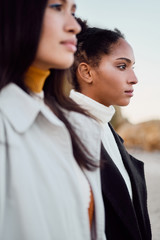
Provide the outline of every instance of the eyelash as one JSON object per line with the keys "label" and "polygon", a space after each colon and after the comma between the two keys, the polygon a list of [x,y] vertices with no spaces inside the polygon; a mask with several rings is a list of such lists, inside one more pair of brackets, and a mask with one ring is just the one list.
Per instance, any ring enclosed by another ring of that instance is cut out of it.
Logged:
{"label": "eyelash", "polygon": [[[63,6],[64,5],[60,4],[56,3],[58,4],[53,4],[49,5],[49,7],[58,11],[61,11]],[[75,12],[73,12],[71,13],[74,18],[75,16]]]}
{"label": "eyelash", "polygon": [[118,66],[117,67],[121,70],[125,70],[127,66],[125,65],[127,64],[123,64]]}

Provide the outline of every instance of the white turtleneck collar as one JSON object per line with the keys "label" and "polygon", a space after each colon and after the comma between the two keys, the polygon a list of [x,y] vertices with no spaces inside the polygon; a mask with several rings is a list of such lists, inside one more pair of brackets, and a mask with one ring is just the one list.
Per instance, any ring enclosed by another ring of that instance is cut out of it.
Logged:
{"label": "white turtleneck collar", "polygon": [[119,170],[126,183],[131,198],[132,200],[132,189],[130,179],[128,174],[124,166],[118,147],[108,123],[112,118],[115,112],[115,110],[113,106],[107,107],[84,95],[80,93],[73,90],[71,90],[70,94],[70,98],[72,99],[84,109],[88,111],[93,116],[98,120],[101,126],[101,139],[104,146],[104,147],[112,159]]}
{"label": "white turtleneck collar", "polygon": [[113,106],[111,106],[107,107],[100,103],[81,93],[77,92],[76,91],[72,89],[70,92],[70,98],[72,99],[83,108],[86,110],[91,114],[101,123],[106,123],[110,122],[115,112],[115,110]]}

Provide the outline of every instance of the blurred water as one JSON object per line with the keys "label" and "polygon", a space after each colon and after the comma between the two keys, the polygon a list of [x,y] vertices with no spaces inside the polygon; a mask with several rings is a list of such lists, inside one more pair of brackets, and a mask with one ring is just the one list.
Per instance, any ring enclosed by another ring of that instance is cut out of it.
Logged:
{"label": "blurred water", "polygon": [[153,240],[160,240],[160,151],[149,152],[138,150],[140,149],[129,149],[128,152],[129,152],[134,156],[140,160],[144,161],[146,179],[148,194],[148,207],[150,218],[152,230]]}

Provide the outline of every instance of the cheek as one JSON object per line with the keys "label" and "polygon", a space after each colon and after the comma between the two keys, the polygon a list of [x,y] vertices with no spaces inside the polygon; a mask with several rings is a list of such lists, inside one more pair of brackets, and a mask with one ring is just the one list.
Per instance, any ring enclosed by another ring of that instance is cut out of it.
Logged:
{"label": "cheek", "polygon": [[48,55],[53,54],[56,49],[56,41],[55,37],[56,35],[54,30],[53,27],[52,28],[48,22],[48,26],[47,23],[46,23],[44,27],[41,35],[39,44],[37,54],[38,52],[38,55],[42,57]]}
{"label": "cheek", "polygon": [[57,22],[57,18],[55,18],[52,12],[47,12],[49,13],[46,13],[43,24],[42,29],[42,33],[40,39],[43,43],[47,45],[47,44],[50,45],[55,42],[55,41],[57,38],[60,28],[59,29],[59,24],[60,24],[58,20]]}
{"label": "cheek", "polygon": [[48,47],[54,43],[56,39],[56,35],[57,35],[53,27],[52,27],[48,25],[44,30],[41,37],[41,41],[44,45],[45,44],[47,45],[43,47]]}
{"label": "cheek", "polygon": [[115,69],[114,71],[113,67],[108,64],[108,65],[100,67],[96,73],[96,78],[100,80],[99,81],[103,84],[110,84],[112,82],[112,78],[116,77],[115,76]]}
{"label": "cheek", "polygon": [[102,91],[104,87],[104,90],[113,86],[111,85],[114,85],[114,80],[112,75],[105,73],[101,73],[97,79],[98,79],[98,84],[102,89]]}

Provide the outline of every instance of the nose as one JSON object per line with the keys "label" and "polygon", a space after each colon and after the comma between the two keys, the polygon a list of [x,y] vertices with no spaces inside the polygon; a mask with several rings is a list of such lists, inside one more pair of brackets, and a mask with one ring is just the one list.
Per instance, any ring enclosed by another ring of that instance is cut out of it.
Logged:
{"label": "nose", "polygon": [[70,14],[67,18],[66,21],[65,26],[65,30],[68,32],[74,33],[75,35],[79,33],[81,31],[81,27],[76,20],[74,16]]}
{"label": "nose", "polygon": [[132,72],[128,79],[129,79],[128,82],[129,84],[134,85],[138,83],[138,80],[134,71],[132,69]]}

